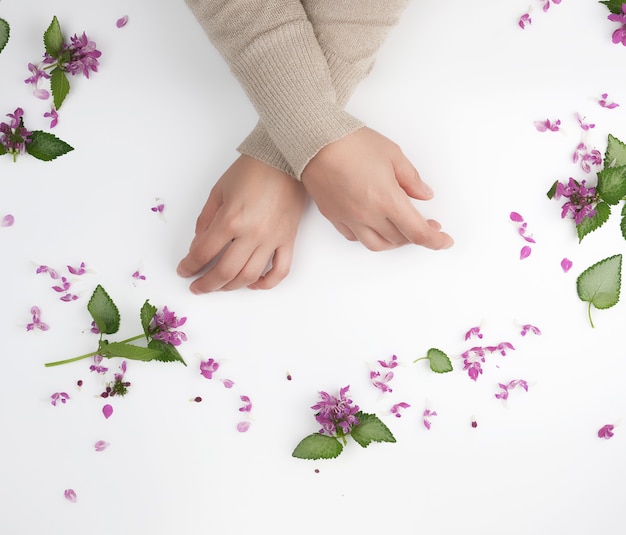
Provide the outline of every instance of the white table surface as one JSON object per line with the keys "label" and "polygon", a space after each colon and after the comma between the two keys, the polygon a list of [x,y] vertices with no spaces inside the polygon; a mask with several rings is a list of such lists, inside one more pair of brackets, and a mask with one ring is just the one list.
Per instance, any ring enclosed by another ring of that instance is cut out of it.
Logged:
{"label": "white table surface", "polygon": [[[578,273],[603,258],[626,251],[617,215],[579,245],[572,222],[560,219],[560,204],[544,195],[555,179],[587,178],[570,156],[582,137],[575,113],[596,124],[586,139],[603,153],[608,133],[626,141],[625,47],[612,44],[608,10],[596,1],[566,0],[542,13],[540,1],[531,0],[533,25],[522,31],[517,24],[529,1],[412,2],[380,52],[376,68],[355,94],[348,109],[401,146],[436,192],[435,200],[418,205],[425,215],[439,219],[457,242],[452,249],[438,253],[413,246],[378,254],[343,239],[311,204],[301,225],[291,275],[271,292],[238,291],[194,297],[174,269],[188,248],[196,218],[214,182],[236,157],[235,148],[256,122],[255,112],[183,1],[105,2],[2,0],[0,16],[11,23],[11,40],[0,56],[0,115],[23,106],[30,128],[47,129],[47,103],[34,98],[25,83],[27,65],[43,54],[41,35],[55,14],[67,35],[85,30],[103,53],[99,70],[89,79],[75,79],[54,133],[76,149],[50,164],[27,157],[0,157],[0,216],[14,214],[14,226],[0,228],[0,278],[3,380],[0,389],[0,533],[10,535],[102,533],[140,534],[365,533],[518,535],[617,533],[624,531],[625,456],[626,430],[619,424],[626,410],[624,330],[625,304],[595,313],[593,330],[574,286]],[[95,350],[86,303],[95,285],[103,284],[123,313],[119,338],[140,333],[137,311],[145,299],[185,316],[188,341],[179,348],[189,365],[128,362],[129,395],[111,400],[115,413],[107,420],[101,415],[103,379],[89,372],[88,361],[47,369],[43,363]],[[363,449],[351,441],[337,460],[295,460],[290,454],[300,439],[318,429],[311,409],[321,389],[333,393],[349,383],[352,398],[364,411],[378,414],[398,440]],[[516,351],[489,357],[476,383],[461,369],[465,330],[481,324],[485,345],[509,341]],[[36,268],[43,263],[60,271],[83,260],[91,272],[75,279],[76,301],[64,304]],[[399,358],[392,393],[382,394],[369,383],[369,371],[394,354]],[[449,353],[456,370],[443,376],[430,373],[426,362],[412,363],[432,346]],[[529,259],[518,260],[522,240],[508,217],[511,211],[522,213],[537,242]],[[513,390],[507,403],[495,399],[499,382],[528,380],[529,391]],[[252,398],[251,429],[239,434],[241,394]],[[32,305],[39,306],[50,330],[26,332]],[[211,356],[222,364],[213,381],[200,376],[198,362]],[[533,121],[560,118],[562,131],[538,133]],[[601,109],[596,99],[605,92],[622,107]],[[538,325],[543,335],[520,337],[520,324]],[[72,399],[54,408],[49,395],[64,390]],[[421,422],[426,408],[438,411],[428,432]],[[599,439],[598,428],[616,423],[613,439]],[[401,400],[412,405],[396,419],[389,410]],[[101,439],[111,443],[107,451],[95,452],[92,444]],[[149,209],[160,201],[166,205],[163,219]],[[67,487],[77,491],[76,504],[63,499]],[[559,263],[566,256],[574,267],[564,274]],[[133,281],[131,274],[140,267],[147,280]],[[127,27],[116,29],[117,18],[129,15]],[[219,380],[228,378],[236,383],[229,391]]]}

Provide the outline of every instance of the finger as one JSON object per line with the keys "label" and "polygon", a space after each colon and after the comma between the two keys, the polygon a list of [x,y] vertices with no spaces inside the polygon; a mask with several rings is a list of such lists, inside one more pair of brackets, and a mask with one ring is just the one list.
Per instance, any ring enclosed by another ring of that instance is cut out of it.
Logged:
{"label": "finger", "polygon": [[394,172],[397,180],[399,184],[410,197],[421,200],[428,200],[432,198],[434,194],[432,188],[423,182],[418,172],[408,159],[402,155],[399,159],[393,162]]}
{"label": "finger", "polygon": [[367,248],[372,251],[383,251],[399,247],[385,238],[375,230],[370,227],[364,227],[355,228],[354,232],[358,240]]}
{"label": "finger", "polygon": [[207,200],[196,222],[195,231],[195,235],[197,236],[207,230],[214,219],[220,207],[223,203],[223,190],[218,182],[211,191]]}
{"label": "finger", "polygon": [[442,225],[437,221],[432,219],[428,219],[427,222],[431,227],[437,231],[440,231],[442,227]]}
{"label": "finger", "polygon": [[340,223],[332,223],[335,227],[347,240],[352,241],[358,241],[358,239],[354,233],[344,224]]}
{"label": "finger", "polygon": [[276,249],[271,261],[272,266],[268,272],[260,277],[256,282],[248,286],[251,289],[259,289],[266,290],[274,287],[287,277],[290,271],[293,258],[293,247],[284,246]]}
{"label": "finger", "polygon": [[411,243],[436,250],[448,248],[454,244],[453,239],[447,234],[434,227],[427,221],[423,217],[415,208],[411,203],[407,197],[400,204],[391,220],[392,222],[405,237]]}
{"label": "finger", "polygon": [[223,285],[220,290],[225,291],[234,290],[252,285],[260,279],[270,263],[273,254],[271,250],[263,247],[258,247],[253,251],[248,260],[235,277],[229,282]]}
{"label": "finger", "polygon": [[188,277],[197,273],[210,263],[233,239],[232,235],[226,228],[222,229],[220,218],[213,220],[212,224],[202,233],[196,236],[192,242],[188,254],[182,259],[178,265],[177,270],[178,275],[182,277]]}

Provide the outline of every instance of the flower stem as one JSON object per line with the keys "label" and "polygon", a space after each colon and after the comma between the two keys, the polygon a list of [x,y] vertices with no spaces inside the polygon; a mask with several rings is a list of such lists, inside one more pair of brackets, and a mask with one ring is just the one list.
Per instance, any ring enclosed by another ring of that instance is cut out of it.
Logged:
{"label": "flower stem", "polygon": [[[85,359],[91,357],[95,356],[99,350],[92,352],[82,355],[68,359],[47,363],[46,362],[45,367],[51,367],[65,364]],[[123,340],[119,343],[128,343],[139,339],[145,337],[144,333],[136,336]]]}
{"label": "flower stem", "polygon": [[589,301],[588,310],[588,317],[592,328],[595,328],[594,324],[592,320],[591,313],[591,307],[592,303],[590,302]]}

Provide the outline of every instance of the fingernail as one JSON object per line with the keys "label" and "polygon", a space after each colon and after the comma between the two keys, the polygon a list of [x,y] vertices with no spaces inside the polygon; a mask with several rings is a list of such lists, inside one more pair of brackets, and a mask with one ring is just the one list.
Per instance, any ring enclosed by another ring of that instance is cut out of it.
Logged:
{"label": "fingernail", "polygon": [[422,186],[424,194],[429,197],[432,197],[434,194],[434,192],[431,187],[424,183],[423,184]]}
{"label": "fingernail", "polygon": [[189,275],[185,269],[179,263],[176,270],[178,275],[181,277],[185,278],[189,276]]}

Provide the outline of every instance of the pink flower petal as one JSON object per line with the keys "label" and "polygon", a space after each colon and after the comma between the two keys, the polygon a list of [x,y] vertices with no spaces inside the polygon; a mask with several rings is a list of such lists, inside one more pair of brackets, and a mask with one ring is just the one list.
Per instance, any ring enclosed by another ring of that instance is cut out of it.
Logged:
{"label": "pink flower petal", "polygon": [[614,436],[613,429],[614,431],[614,425],[610,424],[606,424],[608,425],[605,425],[601,428],[600,429],[597,434],[599,438],[609,439],[610,438]]}
{"label": "pink flower petal", "polygon": [[572,261],[567,258],[563,258],[562,262],[561,260],[561,265],[563,272],[567,273],[571,268],[573,265]]}
{"label": "pink flower petal", "polygon": [[94,447],[97,452],[101,452],[108,448],[110,444],[107,442],[103,440],[99,440],[95,443]]}
{"label": "pink flower petal", "polygon": [[77,499],[77,497],[76,492],[72,489],[67,489],[64,491],[64,495],[65,499],[73,503],[76,503]]}
{"label": "pink flower petal", "polygon": [[125,26],[127,24],[128,20],[128,15],[124,15],[123,17],[119,18],[116,22],[116,24],[117,28],[121,28]]}
{"label": "pink flower petal", "polygon": [[524,220],[522,216],[519,213],[512,211],[509,216],[511,220],[511,221],[518,222],[523,222]]}
{"label": "pink flower petal", "polygon": [[520,251],[520,260],[522,260],[526,258],[530,255],[532,250],[531,247],[527,246],[524,246]]}
{"label": "pink flower petal", "polygon": [[113,413],[113,407],[109,404],[107,404],[103,406],[102,411],[105,418],[108,419]]}
{"label": "pink flower petal", "polygon": [[233,387],[235,383],[232,380],[228,379],[223,379],[221,380],[225,388],[229,389]]}
{"label": "pink flower petal", "polygon": [[242,421],[237,424],[237,430],[242,433],[246,432],[249,430],[250,426],[250,422],[246,421]]}
{"label": "pink flower petal", "polygon": [[0,222],[0,227],[9,227],[13,225],[14,223],[14,216],[10,214],[8,214],[4,216]]}

